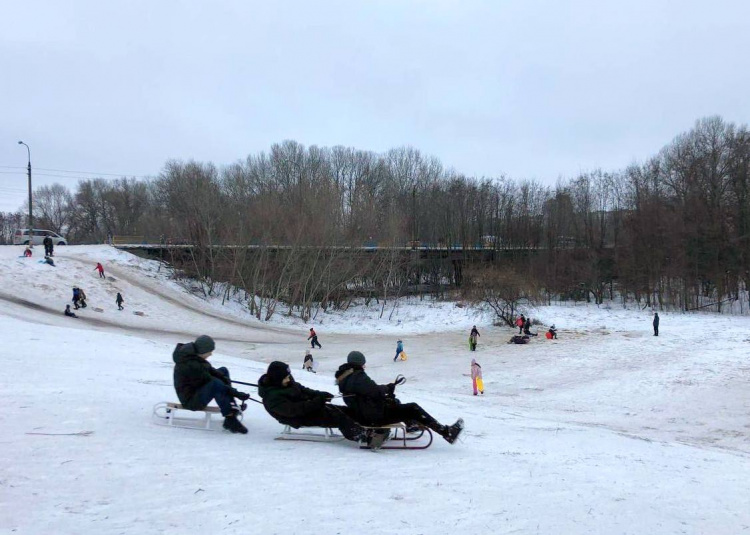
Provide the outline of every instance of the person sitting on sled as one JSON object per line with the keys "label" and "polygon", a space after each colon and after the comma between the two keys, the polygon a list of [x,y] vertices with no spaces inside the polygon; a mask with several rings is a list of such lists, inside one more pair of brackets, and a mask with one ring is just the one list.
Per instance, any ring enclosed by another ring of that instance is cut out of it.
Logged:
{"label": "person sitting on sled", "polygon": [[546,337],[549,339],[557,339],[557,331],[555,326],[554,324],[549,327],[548,333],[547,333]]}
{"label": "person sitting on sled", "polygon": [[368,432],[350,417],[347,408],[328,404],[334,396],[330,393],[307,388],[294,380],[287,364],[276,360],[268,365],[267,372],[258,379],[258,394],[262,399],[264,408],[274,418],[281,423],[295,428],[310,427],[338,428],[344,437],[353,441],[368,442]]}
{"label": "person sitting on sled", "polygon": [[309,372],[315,373],[314,366],[314,360],[309,349],[305,353],[302,369],[303,369]]}
{"label": "person sitting on sled", "polygon": [[66,305],[66,308],[64,312],[64,315],[70,317],[77,318],[78,316],[70,310],[70,305]]}
{"label": "person sitting on sled", "polygon": [[211,400],[215,400],[219,407],[224,418],[223,427],[233,433],[247,434],[247,429],[239,420],[240,409],[234,401],[234,397],[244,401],[249,399],[250,395],[238,391],[232,387],[229,372],[225,367],[215,369],[207,360],[212,354],[215,348],[215,342],[210,336],[201,335],[194,342],[177,345],[173,353],[173,359],[175,363],[173,378],[175,388],[179,401],[186,409],[196,411],[205,409]]}
{"label": "person sitting on sled", "polygon": [[[366,360],[364,355],[358,351],[351,351],[348,356],[346,364],[341,365],[335,375],[339,390],[354,419],[363,425],[374,426],[403,422],[408,425],[416,424],[430,428],[452,445],[463,430],[463,419],[449,426],[442,425],[416,403],[401,404],[395,396],[396,383],[377,385],[364,371]],[[389,437],[390,431],[386,429],[384,441]]]}

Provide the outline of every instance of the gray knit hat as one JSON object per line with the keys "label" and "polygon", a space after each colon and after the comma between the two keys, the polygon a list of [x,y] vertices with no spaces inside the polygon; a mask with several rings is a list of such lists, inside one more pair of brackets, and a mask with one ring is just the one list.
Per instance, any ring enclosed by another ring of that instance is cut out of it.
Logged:
{"label": "gray knit hat", "polygon": [[215,347],[215,342],[210,336],[206,335],[201,335],[195,340],[194,345],[197,354],[202,355],[214,351]]}
{"label": "gray knit hat", "polygon": [[361,366],[365,365],[366,361],[364,354],[359,351],[351,351],[348,355],[347,362],[354,365]]}

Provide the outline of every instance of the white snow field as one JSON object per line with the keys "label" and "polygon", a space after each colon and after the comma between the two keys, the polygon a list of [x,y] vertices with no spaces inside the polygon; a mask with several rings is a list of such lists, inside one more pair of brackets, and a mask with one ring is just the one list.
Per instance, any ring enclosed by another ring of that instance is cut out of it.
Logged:
{"label": "white snow field", "polygon": [[[310,325],[277,314],[269,324],[253,319],[236,305],[201,299],[170,280],[157,264],[105,246],[56,247],[56,268],[39,263],[39,247],[32,259],[21,259],[22,247],[0,246],[0,404],[0,533],[37,534],[400,534],[738,534],[750,531],[750,316],[661,313],[660,337],[652,337],[651,312],[619,306],[546,306],[530,314],[559,327],[559,340],[534,339],[525,347],[506,343],[515,330],[491,326],[491,317],[445,303],[405,302],[392,312],[360,307],[344,315],[321,313]],[[244,415],[249,435],[158,426],[152,419],[153,404],[176,399],[172,386],[172,350],[177,344],[207,333],[218,341],[211,363],[228,367],[235,379],[255,383],[270,360],[286,360],[302,384],[336,393],[332,374],[350,350],[359,349],[367,356],[369,374],[379,382],[390,382],[401,372],[408,381],[396,391],[402,401],[417,401],[444,424],[463,416],[467,431],[454,446],[438,438],[427,451],[365,451],[348,442],[320,443],[275,441],[282,427],[253,402]],[[315,326],[323,348],[314,350],[320,373],[301,371],[309,326]],[[89,305],[76,320],[62,314],[76,284],[85,289]],[[475,398],[468,373],[472,356],[483,366],[486,393]],[[467,334],[474,323],[481,333],[477,353],[468,351]],[[399,337],[409,357],[406,362],[392,362]],[[99,260],[111,278],[99,279],[94,267]],[[122,291],[126,310],[117,311],[115,292]]]}

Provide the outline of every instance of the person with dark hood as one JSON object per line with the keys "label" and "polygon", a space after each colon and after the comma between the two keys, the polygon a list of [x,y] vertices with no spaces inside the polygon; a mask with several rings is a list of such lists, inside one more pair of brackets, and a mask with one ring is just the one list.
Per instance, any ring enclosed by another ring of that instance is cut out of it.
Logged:
{"label": "person with dark hood", "polygon": [[368,432],[350,417],[346,408],[328,404],[334,396],[330,393],[307,388],[295,381],[287,364],[278,360],[269,364],[267,371],[258,381],[258,392],[263,401],[263,406],[270,415],[281,423],[295,428],[310,427],[338,428],[344,437],[351,441],[368,442]]}
{"label": "person with dark hood", "polygon": [[659,325],[659,321],[660,321],[658,313],[655,312],[653,322],[654,336],[658,336]]}
{"label": "person with dark hood", "polygon": [[70,305],[66,305],[66,308],[64,312],[64,315],[70,317],[76,318],[78,317],[75,313],[70,310]]}
{"label": "person with dark hood", "polygon": [[445,439],[448,443],[453,444],[463,430],[464,422],[460,418],[451,426],[442,425],[425,411],[422,407],[415,403],[402,404],[395,396],[395,383],[384,385],[377,385],[365,372],[366,357],[359,351],[351,351],[348,356],[346,364],[341,365],[335,375],[339,390],[344,396],[344,401],[351,411],[352,417],[362,425],[375,426],[404,422],[408,426],[415,424],[429,428]]}
{"label": "person with dark hood", "polygon": [[216,401],[224,418],[223,427],[233,433],[247,434],[247,429],[239,420],[240,409],[234,401],[234,397],[244,401],[250,398],[248,394],[237,391],[232,387],[229,372],[225,367],[215,369],[207,360],[212,354],[215,348],[215,342],[210,336],[201,335],[194,342],[177,345],[173,353],[173,359],[175,363],[173,379],[176,392],[180,402],[186,409],[196,411],[203,410],[212,400]]}
{"label": "person with dark hood", "polygon": [[116,298],[116,303],[118,307],[118,310],[122,310],[125,308],[121,305],[124,301],[124,300],[120,292],[118,292]]}

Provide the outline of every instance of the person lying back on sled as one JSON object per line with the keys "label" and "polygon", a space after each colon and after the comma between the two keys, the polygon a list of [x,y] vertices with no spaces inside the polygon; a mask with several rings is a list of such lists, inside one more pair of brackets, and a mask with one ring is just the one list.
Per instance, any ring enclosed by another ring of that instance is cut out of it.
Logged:
{"label": "person lying back on sled", "polygon": [[359,351],[351,351],[348,356],[346,364],[341,365],[335,375],[339,390],[344,396],[344,401],[351,411],[352,417],[362,425],[375,426],[403,422],[407,424],[415,423],[433,430],[451,444],[455,442],[463,428],[463,420],[459,419],[456,423],[450,426],[443,425],[438,422],[416,403],[401,404],[395,396],[395,383],[384,385],[378,385],[365,373],[364,369],[366,362],[365,356]]}
{"label": "person lying back on sled", "polygon": [[225,419],[222,427],[234,433],[246,434],[247,430],[238,418],[240,410],[233,399],[247,400],[250,396],[232,388],[229,372],[225,367],[215,369],[207,360],[212,354],[215,348],[215,342],[210,336],[201,335],[194,342],[183,344],[177,344],[173,354],[175,364],[173,377],[175,389],[180,402],[186,409],[196,411],[205,409],[211,400],[215,399]]}
{"label": "person lying back on sled", "polygon": [[263,406],[270,415],[281,423],[295,428],[310,427],[338,428],[344,437],[353,441],[367,441],[367,431],[349,416],[347,408],[327,404],[334,396],[330,393],[307,388],[293,380],[288,364],[278,361],[274,361],[269,365],[266,373],[258,381],[258,392],[263,402]]}

